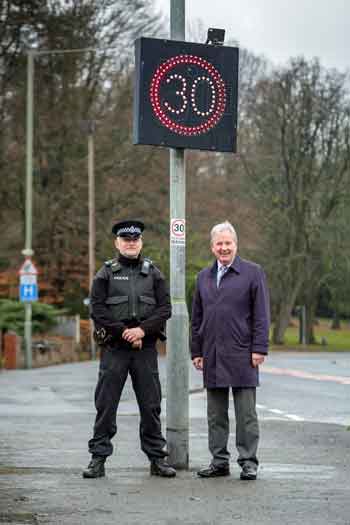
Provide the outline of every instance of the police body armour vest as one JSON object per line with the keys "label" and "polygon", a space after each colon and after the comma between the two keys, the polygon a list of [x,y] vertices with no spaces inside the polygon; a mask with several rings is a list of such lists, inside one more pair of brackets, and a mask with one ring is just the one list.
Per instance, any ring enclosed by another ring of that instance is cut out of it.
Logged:
{"label": "police body armour vest", "polygon": [[156,299],[154,291],[154,269],[150,260],[144,259],[139,265],[133,266],[128,266],[120,264],[117,260],[108,261],[105,263],[109,275],[108,296],[105,302],[111,310],[116,321],[131,321],[135,320],[140,321],[148,318],[156,307]]}

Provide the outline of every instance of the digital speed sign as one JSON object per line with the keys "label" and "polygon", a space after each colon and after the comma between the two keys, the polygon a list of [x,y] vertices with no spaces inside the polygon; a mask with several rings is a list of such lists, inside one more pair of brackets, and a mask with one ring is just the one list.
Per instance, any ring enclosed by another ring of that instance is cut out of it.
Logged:
{"label": "digital speed sign", "polygon": [[236,152],[238,76],[238,48],[147,38],[141,38],[135,41],[135,85],[134,108],[134,143],[156,145],[178,148],[185,148],[227,152]]}

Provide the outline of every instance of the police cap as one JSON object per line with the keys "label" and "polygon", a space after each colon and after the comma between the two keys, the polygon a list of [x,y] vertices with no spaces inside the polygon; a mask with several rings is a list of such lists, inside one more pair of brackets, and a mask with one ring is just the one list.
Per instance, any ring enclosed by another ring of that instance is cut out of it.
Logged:
{"label": "police cap", "polygon": [[112,228],[112,232],[115,236],[133,239],[138,239],[141,235],[144,229],[144,223],[138,220],[126,220],[115,223]]}

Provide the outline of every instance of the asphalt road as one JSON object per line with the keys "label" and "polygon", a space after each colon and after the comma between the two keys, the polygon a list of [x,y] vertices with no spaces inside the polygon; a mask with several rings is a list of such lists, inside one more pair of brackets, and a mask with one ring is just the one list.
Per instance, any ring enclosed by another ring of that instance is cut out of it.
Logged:
{"label": "asphalt road", "polygon": [[[205,393],[201,389],[201,374],[190,367],[191,378],[190,413],[190,470],[179,472],[177,478],[170,480],[149,477],[147,460],[139,449],[138,434],[138,410],[129,384],[125,390],[118,417],[118,438],[114,455],[108,462],[106,479],[82,480],[80,471],[88,463],[87,440],[90,436],[94,417],[93,394],[99,363],[92,362],[63,365],[27,371],[5,371],[0,373],[0,523],[92,525],[127,524],[173,525],[181,523],[188,525],[264,524],[350,525],[350,379],[350,354],[315,354],[277,353],[272,355],[262,368],[258,404],[261,432],[259,479],[255,482],[241,482],[235,459],[233,410],[231,431],[232,475],[227,478],[212,480],[197,480],[196,469],[208,463]],[[163,357],[159,362],[164,395],[166,395],[165,373],[166,363]]]}

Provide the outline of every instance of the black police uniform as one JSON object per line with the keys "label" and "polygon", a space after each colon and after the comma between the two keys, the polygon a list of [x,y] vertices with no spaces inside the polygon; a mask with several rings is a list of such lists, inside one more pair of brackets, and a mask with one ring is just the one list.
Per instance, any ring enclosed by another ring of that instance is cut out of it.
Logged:
{"label": "black police uniform", "polygon": [[[156,345],[157,338],[161,336],[167,319],[171,316],[171,307],[169,291],[164,278],[160,271],[146,258],[130,259],[120,255],[117,259],[106,262],[96,275],[92,287],[90,300],[91,308],[91,316],[97,329],[102,327],[105,331],[106,341],[101,347],[101,355],[99,377],[95,393],[95,403],[97,411],[93,437],[89,442],[89,450],[93,457],[106,457],[112,454],[113,448],[111,441],[117,430],[116,421],[116,414],[122,391],[129,372],[140,410],[140,432],[141,448],[151,461],[167,456],[164,447],[166,442],[161,432],[160,414],[161,410],[161,389],[159,380]],[[145,333],[141,349],[136,349],[121,337],[125,328],[140,326]]]}

